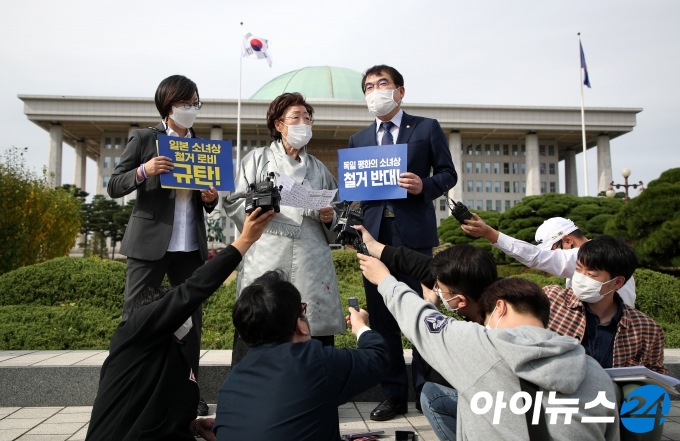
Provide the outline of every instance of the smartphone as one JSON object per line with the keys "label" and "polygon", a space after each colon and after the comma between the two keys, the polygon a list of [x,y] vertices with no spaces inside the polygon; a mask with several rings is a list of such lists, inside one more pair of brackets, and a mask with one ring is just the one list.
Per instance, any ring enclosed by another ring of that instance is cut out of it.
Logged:
{"label": "smartphone", "polygon": [[357,312],[360,309],[357,297],[352,297],[348,298],[348,305],[350,308],[354,308]]}
{"label": "smartphone", "polygon": [[395,440],[398,441],[411,441],[416,439],[416,436],[414,432],[410,431],[395,431]]}

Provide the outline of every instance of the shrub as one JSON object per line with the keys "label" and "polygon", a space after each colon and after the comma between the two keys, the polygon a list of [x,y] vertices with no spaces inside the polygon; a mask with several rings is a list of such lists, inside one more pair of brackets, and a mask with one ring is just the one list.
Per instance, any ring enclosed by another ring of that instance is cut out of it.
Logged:
{"label": "shrub", "polygon": [[634,198],[617,214],[606,223],[605,233],[625,239],[636,251],[641,264],[652,267],[680,267],[680,168],[666,170],[657,180],[652,181],[642,194]]}
{"label": "shrub", "polygon": [[62,188],[53,188],[49,185],[47,176],[39,177],[27,167],[24,156],[25,152],[15,148],[7,151],[0,161],[0,245],[0,275],[20,267],[60,256],[66,256],[74,244],[80,228],[80,201],[70,192]]}
{"label": "shrub", "polygon": [[[120,320],[124,293],[125,267],[124,263],[94,258],[58,258],[43,263],[21,268],[0,276],[0,350],[29,350],[106,349],[113,333]],[[666,347],[680,347],[680,279],[646,269],[639,269],[635,272],[638,308],[660,323],[666,332]],[[230,349],[233,344],[233,327],[231,315],[235,299],[236,285],[234,280],[222,286],[204,304],[202,349]],[[348,296],[358,297],[361,308],[366,308],[362,278],[355,253],[351,251],[334,251],[333,256],[338,276],[342,309],[346,312]],[[564,285],[564,280],[521,266],[499,266],[500,277],[521,277],[542,285]],[[344,334],[336,336],[336,346],[356,348],[356,339],[348,329]],[[411,348],[410,343],[402,337],[404,347]],[[456,317],[441,307],[442,313]]]}

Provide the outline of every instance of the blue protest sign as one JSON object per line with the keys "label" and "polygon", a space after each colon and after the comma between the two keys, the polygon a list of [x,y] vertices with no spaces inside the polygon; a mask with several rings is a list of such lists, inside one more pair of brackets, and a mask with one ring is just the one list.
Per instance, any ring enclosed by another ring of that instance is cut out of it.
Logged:
{"label": "blue protest sign", "polygon": [[407,144],[402,144],[342,149],[338,150],[338,175],[340,199],[350,201],[360,201],[394,199],[402,199],[407,197],[406,189],[398,186],[398,179],[401,173],[406,172],[407,162]]}
{"label": "blue protest sign", "polygon": [[171,172],[160,174],[161,187],[165,188],[206,190],[212,185],[219,191],[234,191],[234,186],[232,152],[232,146],[231,141],[213,140],[207,140],[195,138],[182,138],[158,135],[157,147],[159,156],[165,156],[171,158],[174,168]]}

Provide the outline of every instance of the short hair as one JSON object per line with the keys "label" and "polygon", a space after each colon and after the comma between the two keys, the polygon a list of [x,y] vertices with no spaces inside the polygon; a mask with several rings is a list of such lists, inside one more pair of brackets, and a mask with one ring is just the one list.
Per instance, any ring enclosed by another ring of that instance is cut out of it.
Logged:
{"label": "short hair", "polygon": [[633,274],[638,265],[638,261],[635,252],[621,240],[608,235],[603,235],[588,241],[579,248],[577,258],[579,263],[591,270],[606,271],[609,273],[612,279],[621,276],[627,281]]}
{"label": "short hair", "polygon": [[173,289],[172,287],[164,286],[158,287],[154,287],[148,286],[140,293],[134,296],[132,305],[130,315],[134,312],[141,307],[152,303],[162,299],[167,293]]}
{"label": "short hair", "polygon": [[233,323],[239,335],[248,346],[254,346],[277,341],[283,342],[291,340],[296,328],[298,319],[302,314],[300,293],[294,285],[286,280],[285,274],[282,270],[278,269],[273,271],[268,271],[258,278],[250,285],[243,289],[234,306],[232,314]]}
{"label": "short hair", "polygon": [[578,229],[575,230],[565,235],[566,236],[572,236],[577,239],[581,240],[585,240],[588,238]]}
{"label": "short hair", "polygon": [[159,85],[155,94],[155,101],[156,107],[162,119],[165,120],[168,116],[173,102],[180,101],[190,101],[195,93],[199,96],[197,86],[193,81],[182,75],[173,75],[163,80]]}
{"label": "short hair", "polygon": [[370,75],[378,75],[386,73],[390,76],[397,87],[401,87],[404,86],[404,80],[402,75],[394,68],[390,66],[384,65],[376,65],[366,70],[363,76],[361,84],[362,91],[365,93],[365,86],[366,78]]}
{"label": "short hair", "polygon": [[486,319],[486,315],[491,313],[496,306],[497,300],[503,300],[512,306],[517,313],[524,314],[528,314],[541,320],[544,327],[548,326],[550,315],[550,302],[547,296],[540,286],[535,283],[523,278],[515,277],[511,277],[498,280],[486,289],[479,300],[478,307],[478,322],[483,325]]}
{"label": "short hair", "polygon": [[497,267],[490,253],[484,249],[468,244],[460,244],[444,250],[436,254],[431,262],[430,268],[433,276],[447,286],[473,300],[478,302],[484,290],[498,279]]}
{"label": "short hair", "polygon": [[306,102],[302,94],[296,92],[291,93],[285,93],[279,96],[272,101],[268,109],[266,118],[267,122],[267,128],[271,137],[276,140],[281,140],[282,136],[280,132],[276,129],[275,122],[284,116],[284,114],[287,109],[292,106],[301,105],[305,107],[311,119],[313,119],[314,108]]}

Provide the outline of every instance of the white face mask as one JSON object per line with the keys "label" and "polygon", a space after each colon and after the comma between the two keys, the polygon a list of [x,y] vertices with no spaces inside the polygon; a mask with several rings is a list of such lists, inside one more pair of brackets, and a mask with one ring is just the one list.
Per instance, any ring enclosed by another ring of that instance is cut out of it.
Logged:
{"label": "white face mask", "polygon": [[603,285],[612,281],[613,279],[607,282],[600,282],[590,278],[579,272],[575,272],[571,281],[571,287],[577,297],[582,301],[588,303],[596,303],[615,290],[613,289],[603,294],[599,294]]}
{"label": "white face mask", "polygon": [[449,303],[449,302],[454,300],[456,298],[460,296],[458,294],[447,301],[445,298],[444,300],[441,288],[437,287],[435,290],[441,301],[444,305],[445,309],[450,312],[456,312],[460,309],[458,308],[452,308]]}
{"label": "white face mask", "polygon": [[394,99],[394,95],[395,89],[376,89],[365,97],[369,112],[378,117],[389,114],[398,104]]}
{"label": "white face mask", "polygon": [[174,335],[180,340],[186,336],[192,327],[192,319],[190,316],[182,325],[181,327],[174,332]]}
{"label": "white face mask", "polygon": [[172,107],[173,113],[169,115],[169,118],[173,120],[178,126],[182,128],[187,129],[192,127],[194,123],[198,113],[198,109],[192,106],[191,108],[187,109],[183,107]]}
{"label": "white face mask", "polygon": [[[491,319],[497,308],[498,307],[494,307],[494,309],[489,317],[489,319],[485,327],[490,330],[492,329],[489,324],[491,321]],[[498,328],[498,324],[502,318],[501,316],[497,321],[496,324],[495,328]]]}
{"label": "white face mask", "polygon": [[285,138],[289,145],[297,150],[301,149],[303,147],[308,144],[312,137],[312,129],[311,125],[303,124],[299,124],[295,125],[285,125],[288,129],[288,134]]}

